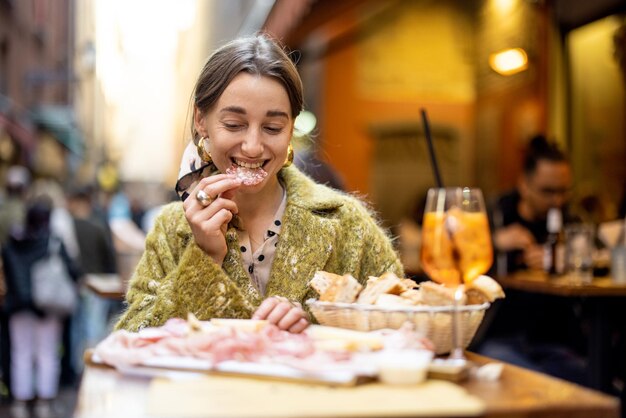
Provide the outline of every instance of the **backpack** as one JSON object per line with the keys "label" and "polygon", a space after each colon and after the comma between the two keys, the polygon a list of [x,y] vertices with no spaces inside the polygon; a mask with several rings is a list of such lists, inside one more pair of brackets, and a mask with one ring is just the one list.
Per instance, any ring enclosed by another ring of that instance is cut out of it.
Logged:
{"label": "backpack", "polygon": [[31,271],[31,278],[33,302],[36,307],[44,312],[62,317],[71,315],[77,307],[78,301],[78,297],[75,285],[69,273],[65,262],[61,256],[60,252],[61,244],[60,240],[50,236],[47,255],[32,264]]}

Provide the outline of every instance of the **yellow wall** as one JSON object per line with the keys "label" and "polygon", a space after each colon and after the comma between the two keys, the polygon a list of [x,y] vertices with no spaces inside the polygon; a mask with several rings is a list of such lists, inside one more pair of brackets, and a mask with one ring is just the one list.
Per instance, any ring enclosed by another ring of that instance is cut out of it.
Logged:
{"label": "yellow wall", "polygon": [[[434,130],[444,129],[453,136],[452,146],[436,142],[445,182],[450,185],[461,184],[473,185],[474,98],[475,94],[472,56],[470,16],[458,7],[459,2],[439,2],[435,6],[412,2],[402,2],[377,19],[362,22],[359,9],[336,20],[333,25],[348,27],[358,24],[359,30],[354,41],[347,47],[332,49],[325,61],[323,100],[321,111],[321,131],[322,153],[343,175],[350,190],[369,195],[385,219],[393,223],[412,205],[417,193],[435,185],[424,147],[420,151],[423,155],[398,155],[398,165],[406,169],[403,174],[394,170],[390,162],[380,161],[379,148],[376,141],[380,141],[373,132],[377,127],[410,124],[420,129],[420,109],[425,107]],[[392,168],[380,173],[381,166]]]}
{"label": "yellow wall", "polygon": [[626,179],[626,97],[624,83],[617,62],[614,57],[613,34],[623,21],[615,17],[608,17],[575,30],[568,36],[568,46],[571,62],[572,103],[571,128],[572,151],[575,171],[575,177],[580,191],[593,190],[604,194],[614,201],[621,195]]}

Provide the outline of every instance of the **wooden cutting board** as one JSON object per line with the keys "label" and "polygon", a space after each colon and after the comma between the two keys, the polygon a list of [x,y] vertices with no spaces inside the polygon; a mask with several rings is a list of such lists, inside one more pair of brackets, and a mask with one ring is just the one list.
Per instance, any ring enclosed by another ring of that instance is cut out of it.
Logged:
{"label": "wooden cutting board", "polygon": [[334,387],[216,376],[202,376],[197,379],[171,380],[161,378],[155,379],[150,384],[148,400],[148,411],[150,416],[187,418],[198,417],[212,418],[247,417],[261,418],[300,417],[375,417],[470,416],[481,415],[485,408],[484,403],[454,383],[432,379],[418,385],[396,386],[375,383],[354,387]]}

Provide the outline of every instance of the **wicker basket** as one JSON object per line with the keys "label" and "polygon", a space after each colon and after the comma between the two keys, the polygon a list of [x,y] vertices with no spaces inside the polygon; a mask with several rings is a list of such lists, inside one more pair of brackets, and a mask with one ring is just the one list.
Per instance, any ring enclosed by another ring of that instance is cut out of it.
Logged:
{"label": "wicker basket", "polygon": [[[436,354],[442,354],[450,352],[452,347],[452,306],[418,306],[396,307],[392,308],[350,303],[340,303],[322,302],[310,298],[306,303],[319,323],[323,325],[364,331],[368,331],[386,328],[397,329],[407,321],[415,325],[416,329],[428,337],[434,343]],[[467,305],[458,307],[462,332],[462,347],[466,348],[474,336],[490,303],[485,303],[480,305]]]}

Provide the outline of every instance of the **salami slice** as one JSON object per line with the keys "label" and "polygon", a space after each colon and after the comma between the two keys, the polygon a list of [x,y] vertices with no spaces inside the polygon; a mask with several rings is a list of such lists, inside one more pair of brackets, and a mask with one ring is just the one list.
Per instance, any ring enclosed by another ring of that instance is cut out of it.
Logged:
{"label": "salami slice", "polygon": [[243,184],[247,186],[253,186],[259,184],[269,174],[261,168],[253,169],[234,165],[226,170],[226,174],[232,175],[232,174],[236,175],[238,179],[241,179]]}

